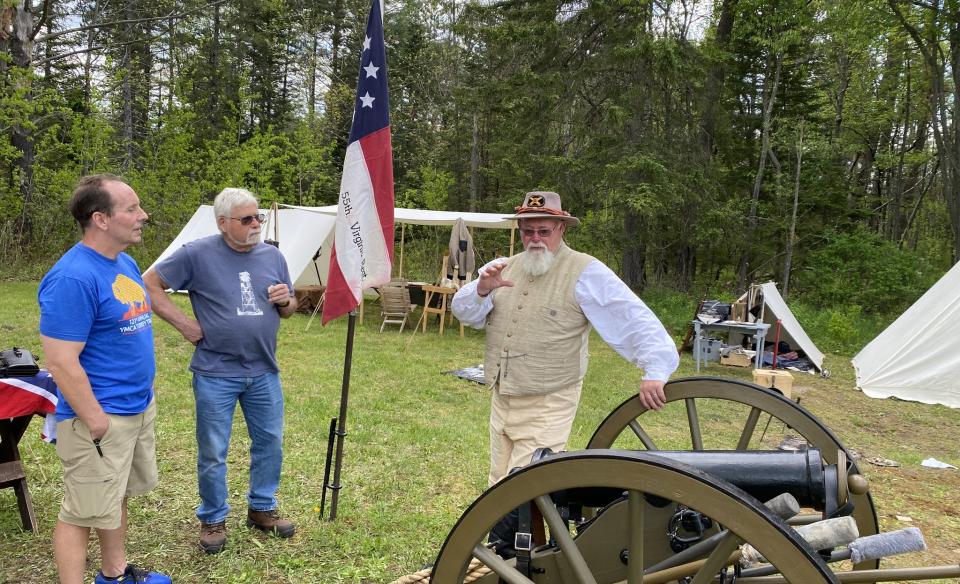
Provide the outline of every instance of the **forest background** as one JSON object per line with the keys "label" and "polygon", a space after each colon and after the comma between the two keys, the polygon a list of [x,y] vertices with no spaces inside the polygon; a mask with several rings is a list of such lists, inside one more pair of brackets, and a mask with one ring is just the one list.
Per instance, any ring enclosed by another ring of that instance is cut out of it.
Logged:
{"label": "forest background", "polygon": [[[853,349],[860,321],[897,315],[954,263],[960,251],[960,130],[956,90],[960,72],[959,3],[891,0],[501,0],[397,0],[385,6],[397,206],[507,213],[529,189],[557,190],[584,225],[570,233],[571,245],[607,261],[635,290],[706,297],[742,290],[752,281],[777,280],[785,296],[805,306],[838,349]],[[142,266],[149,265],[197,209],[227,185],[251,188],[264,204],[335,204],[352,109],[363,27],[370,4],[365,0],[1,0],[0,26],[0,278],[37,280],[78,235],[65,207],[74,181],[83,174],[104,171],[123,174],[152,216],[144,244],[130,249]],[[423,263],[440,238],[427,227],[407,232],[407,266],[435,275],[440,267]],[[481,260],[506,251],[505,233],[477,234]]]}

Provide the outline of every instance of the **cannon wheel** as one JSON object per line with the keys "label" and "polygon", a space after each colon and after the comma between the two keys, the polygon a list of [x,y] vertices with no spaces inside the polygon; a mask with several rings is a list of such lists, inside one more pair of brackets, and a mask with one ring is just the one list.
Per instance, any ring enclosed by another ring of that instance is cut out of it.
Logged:
{"label": "cannon wheel", "polygon": [[[584,487],[613,487],[627,492],[628,507],[627,542],[621,542],[632,558],[643,557],[644,541],[643,502],[648,494],[695,508],[719,522],[733,534],[715,548],[694,578],[693,582],[710,582],[739,543],[749,543],[764,555],[789,582],[810,584],[838,582],[834,574],[785,522],[773,515],[758,501],[738,488],[690,466],[645,452],[610,450],[593,450],[556,454],[516,471],[483,493],[464,513],[449,534],[436,559],[430,581],[436,584],[461,584],[475,554],[494,572],[492,581],[529,582],[514,566],[488,553],[480,543],[499,518],[519,505],[560,490]],[[560,530],[551,530],[550,535],[557,540],[557,548],[565,560],[553,565],[568,567],[565,574],[548,573],[532,575],[534,581],[591,583],[608,581],[593,576],[603,565],[589,568],[577,540]],[[558,515],[548,502],[537,505],[550,525],[550,513]],[[636,570],[653,562],[647,561],[623,569]],[[638,574],[630,574],[627,582],[639,582]]]}
{"label": "cannon wheel", "polygon": [[[698,404],[708,400],[720,400],[739,403],[750,408],[741,428],[737,443],[726,447],[746,451],[758,432],[757,427],[763,420],[762,414],[768,414],[794,430],[812,447],[819,448],[827,464],[837,464],[840,451],[844,451],[851,473],[860,473],[848,450],[825,425],[800,405],[776,392],[750,383],[732,379],[711,377],[693,377],[673,380],[664,385],[667,402],[684,401],[689,440],[694,450],[703,449],[704,438],[701,429]],[[633,396],[614,409],[598,427],[587,445],[588,449],[604,449],[613,447],[616,441],[618,448],[636,448],[654,451],[660,449],[641,422],[642,416],[648,411],[640,402],[638,396]],[[854,506],[853,516],[861,536],[873,535],[881,532],[872,498],[868,492],[861,495],[849,494]],[[880,560],[858,563],[853,569],[877,569]],[[724,420],[731,424],[735,420]]]}

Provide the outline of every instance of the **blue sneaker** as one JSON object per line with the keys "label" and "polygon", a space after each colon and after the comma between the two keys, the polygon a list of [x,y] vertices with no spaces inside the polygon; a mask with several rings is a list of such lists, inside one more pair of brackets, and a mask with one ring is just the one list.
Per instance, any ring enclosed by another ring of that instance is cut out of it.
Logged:
{"label": "blue sneaker", "polygon": [[102,571],[98,571],[95,579],[94,584],[132,584],[136,583],[145,584],[171,584],[171,578],[167,575],[151,571],[128,564],[123,574],[116,578],[109,578],[104,576]]}

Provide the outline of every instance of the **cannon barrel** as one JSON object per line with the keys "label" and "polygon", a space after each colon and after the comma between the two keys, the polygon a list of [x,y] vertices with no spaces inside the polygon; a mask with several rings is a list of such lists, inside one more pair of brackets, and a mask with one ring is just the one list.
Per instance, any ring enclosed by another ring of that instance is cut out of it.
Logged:
{"label": "cannon barrel", "polygon": [[[689,465],[738,487],[762,501],[773,499],[782,493],[790,493],[801,505],[822,511],[826,517],[835,516],[847,502],[847,481],[846,472],[839,472],[836,465],[828,465],[824,463],[819,449],[812,448],[801,451],[656,451],[651,454]],[[592,507],[602,507],[623,495],[619,490],[588,488],[555,493],[551,496],[557,504],[577,503]]]}
{"label": "cannon barrel", "polygon": [[824,465],[820,450],[814,448],[801,451],[658,451],[653,453],[694,467],[737,486],[762,501],[769,500],[785,492],[794,496],[801,506],[808,506],[824,512],[826,516],[833,516],[841,505],[846,504],[846,474],[844,469],[841,480],[836,465]]}

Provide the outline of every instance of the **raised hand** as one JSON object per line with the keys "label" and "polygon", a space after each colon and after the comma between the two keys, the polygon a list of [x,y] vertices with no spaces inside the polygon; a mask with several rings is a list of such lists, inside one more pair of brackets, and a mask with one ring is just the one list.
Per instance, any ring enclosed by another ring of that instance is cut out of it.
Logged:
{"label": "raised hand", "polygon": [[479,296],[484,297],[497,288],[504,286],[513,287],[514,285],[513,281],[502,279],[502,272],[508,263],[506,258],[500,258],[483,267],[479,271],[479,278],[477,286],[477,292]]}

